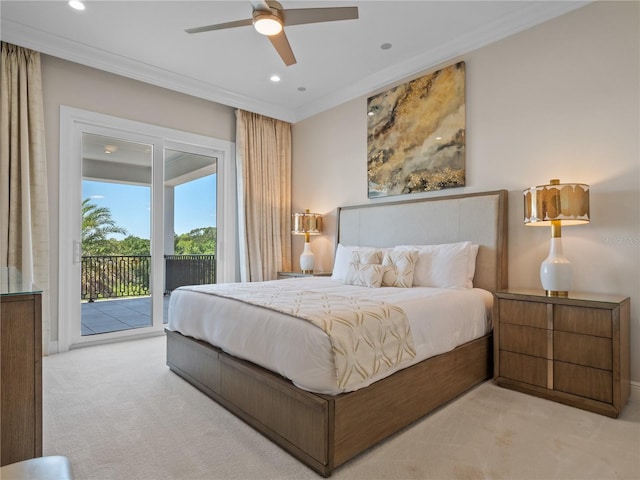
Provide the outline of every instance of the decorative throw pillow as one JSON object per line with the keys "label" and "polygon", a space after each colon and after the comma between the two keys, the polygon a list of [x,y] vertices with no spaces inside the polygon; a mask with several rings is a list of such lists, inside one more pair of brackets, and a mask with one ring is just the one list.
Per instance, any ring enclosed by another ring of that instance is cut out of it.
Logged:
{"label": "decorative throw pillow", "polygon": [[352,263],[367,264],[382,264],[383,252],[379,250],[352,250],[351,261]]}
{"label": "decorative throw pillow", "polygon": [[413,286],[444,288],[468,288],[469,252],[471,248],[471,242],[461,242],[449,244],[398,246],[394,250],[418,250],[418,260],[414,271]]}
{"label": "decorative throw pillow", "polygon": [[[337,280],[344,281],[349,264],[352,260],[352,256],[353,252],[380,252],[380,249],[373,247],[345,246],[339,243],[336,250],[333,270],[331,278]],[[380,259],[377,263],[381,263],[381,256]]]}
{"label": "decorative throw pillow", "polygon": [[382,280],[386,269],[383,265],[377,264],[364,264],[351,262],[348,267],[344,282],[345,284],[369,287],[370,288],[377,288],[381,286]]}
{"label": "decorative throw pillow", "polygon": [[398,287],[403,288],[412,288],[415,266],[418,260],[418,250],[408,250],[406,251],[392,251],[386,252],[383,260],[382,265],[387,267],[382,280],[382,286]]}

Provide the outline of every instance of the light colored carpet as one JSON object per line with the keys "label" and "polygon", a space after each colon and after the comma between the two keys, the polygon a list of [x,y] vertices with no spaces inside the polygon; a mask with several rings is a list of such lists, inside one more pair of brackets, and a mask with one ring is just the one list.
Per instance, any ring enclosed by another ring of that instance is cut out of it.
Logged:
{"label": "light colored carpet", "polygon": [[[165,337],[145,339],[84,348],[44,358],[43,370],[44,455],[67,455],[77,480],[200,479],[315,479],[320,477],[168,370],[165,364]],[[640,403],[629,403],[620,418],[616,420],[497,387],[488,381],[336,470],[331,478],[342,479],[640,479]]]}

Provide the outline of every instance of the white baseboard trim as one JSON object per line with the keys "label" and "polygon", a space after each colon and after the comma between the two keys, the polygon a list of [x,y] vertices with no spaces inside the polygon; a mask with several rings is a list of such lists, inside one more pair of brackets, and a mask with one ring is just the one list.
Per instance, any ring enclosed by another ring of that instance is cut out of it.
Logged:
{"label": "white baseboard trim", "polygon": [[50,355],[59,353],[59,345],[57,341],[51,341],[49,342],[48,353]]}
{"label": "white baseboard trim", "polygon": [[61,353],[74,349],[97,345],[120,342],[130,340],[135,340],[152,337],[165,335],[164,330],[162,331],[134,335],[130,335],[126,337],[120,337],[93,341],[70,345],[66,350],[62,351],[60,349],[59,341],[49,341],[49,355]]}
{"label": "white baseboard trim", "polygon": [[633,402],[637,402],[640,403],[640,383],[638,382],[632,382],[634,381],[630,382],[630,396],[629,401]]}
{"label": "white baseboard trim", "polygon": [[93,346],[102,345],[127,341],[137,340],[154,337],[167,335],[164,330],[152,332],[139,334],[134,334],[112,338],[84,342],[70,345],[68,350]]}

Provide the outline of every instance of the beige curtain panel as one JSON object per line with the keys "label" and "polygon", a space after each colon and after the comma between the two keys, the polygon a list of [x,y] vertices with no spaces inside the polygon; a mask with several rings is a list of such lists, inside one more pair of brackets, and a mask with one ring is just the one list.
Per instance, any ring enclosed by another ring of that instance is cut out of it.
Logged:
{"label": "beige curtain panel", "polygon": [[277,271],[287,271],[291,269],[291,124],[238,109],[236,131],[236,151],[237,161],[240,245],[240,272],[242,281],[260,281],[277,279]]}
{"label": "beige curtain panel", "polygon": [[21,271],[23,278],[42,291],[43,353],[47,355],[50,336],[49,319],[49,246],[47,180],[40,53],[2,42],[1,48],[0,97],[0,267],[14,267]]}

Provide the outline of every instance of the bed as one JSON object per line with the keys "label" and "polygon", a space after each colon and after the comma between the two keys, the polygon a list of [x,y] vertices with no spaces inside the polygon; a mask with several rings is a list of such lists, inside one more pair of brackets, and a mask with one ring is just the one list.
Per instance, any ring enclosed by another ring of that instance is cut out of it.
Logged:
{"label": "bed", "polygon": [[[421,353],[415,361],[394,366],[387,375],[373,376],[355,387],[310,385],[290,380],[288,372],[279,372],[277,366],[270,369],[243,358],[241,347],[225,345],[224,349],[198,338],[177,331],[183,318],[198,316],[198,310],[192,310],[190,296],[203,296],[203,292],[188,288],[182,293],[184,308],[173,307],[167,335],[167,364],[170,369],[317,472],[326,477],[337,467],[486,379],[492,375],[492,335],[489,329],[450,350],[433,354]],[[448,244],[468,241],[478,246],[473,282],[474,290],[493,292],[507,287],[507,191],[502,190],[415,200],[338,208],[338,245],[388,247],[400,245]],[[287,281],[311,290],[314,285],[334,291],[336,281],[311,278],[273,281],[283,290]],[[226,302],[237,302],[235,289]]]}

